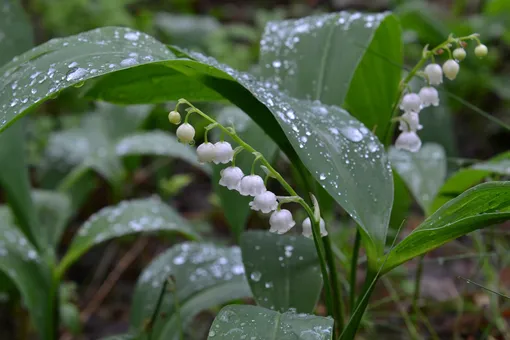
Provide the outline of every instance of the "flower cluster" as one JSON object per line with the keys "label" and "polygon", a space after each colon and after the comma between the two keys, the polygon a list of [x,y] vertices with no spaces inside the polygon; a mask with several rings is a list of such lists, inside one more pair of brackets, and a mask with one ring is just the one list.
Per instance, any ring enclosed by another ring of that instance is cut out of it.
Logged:
{"label": "flower cluster", "polygon": [[[466,56],[466,52],[464,48],[467,44],[462,40],[473,39],[477,41],[478,45],[475,49],[475,55],[480,58],[485,57],[489,51],[485,45],[481,44],[477,37],[479,35],[475,34],[467,37],[456,39],[450,36],[446,42],[435,49],[431,51],[424,51],[424,61],[431,57],[433,62],[427,65],[421,72],[416,72],[425,78],[427,85],[421,88],[418,93],[406,93],[403,97],[400,103],[400,108],[404,113],[398,118],[400,134],[397,138],[394,146],[399,149],[403,149],[412,152],[416,152],[420,150],[422,143],[417,133],[422,127],[419,121],[419,114],[421,110],[430,106],[439,106],[439,97],[438,92],[435,87],[443,83],[443,75],[450,80],[454,80],[459,72],[460,68],[459,64]],[[442,66],[434,62],[434,55],[443,53],[445,48],[451,56]],[[450,48],[452,42],[455,42],[460,46],[451,53]],[[411,72],[411,76],[405,79],[408,80],[413,76],[415,69]],[[407,81],[403,84],[407,86]]]}
{"label": "flower cluster", "polygon": [[[232,147],[230,143],[225,141],[220,141],[213,144],[207,141],[207,133],[208,129],[206,127],[205,142],[199,145],[196,151],[199,162],[204,163],[214,162],[216,164],[226,164],[232,162],[232,164],[220,171],[220,179],[219,184],[231,190],[238,191],[241,195],[254,197],[249,205],[252,210],[259,211],[263,213],[272,213],[269,220],[271,233],[284,234],[294,227],[296,224],[290,211],[279,207],[285,202],[279,202],[279,198],[272,192],[267,190],[265,180],[261,177],[253,173],[253,168],[251,174],[245,175],[241,169],[235,166],[235,157],[237,152]],[[177,128],[176,135],[181,142],[189,144],[194,142],[195,130],[192,125],[186,121]],[[305,237],[312,238],[312,228],[310,219],[308,218],[302,222],[302,232]],[[181,120],[180,114],[176,111],[171,111],[168,116],[170,122],[174,124],[180,124]],[[322,237],[328,235],[324,221],[321,217],[320,224],[320,233]],[[220,125],[216,123],[213,123],[211,128]]]}

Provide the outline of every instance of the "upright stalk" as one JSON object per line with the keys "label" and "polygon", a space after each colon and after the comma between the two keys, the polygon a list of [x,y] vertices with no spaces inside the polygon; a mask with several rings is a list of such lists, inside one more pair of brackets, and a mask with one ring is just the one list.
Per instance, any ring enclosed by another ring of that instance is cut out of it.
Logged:
{"label": "upright stalk", "polygon": [[353,313],[355,307],[356,299],[357,266],[359,255],[361,240],[361,234],[357,228],[356,233],[354,246],[352,254],[350,269],[350,297],[349,301],[351,314]]}

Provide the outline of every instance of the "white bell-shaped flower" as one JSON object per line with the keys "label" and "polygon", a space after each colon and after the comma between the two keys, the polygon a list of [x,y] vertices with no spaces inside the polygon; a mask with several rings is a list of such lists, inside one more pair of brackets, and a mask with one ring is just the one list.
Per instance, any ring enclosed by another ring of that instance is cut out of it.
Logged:
{"label": "white bell-shaped flower", "polygon": [[437,64],[430,64],[425,67],[424,71],[428,78],[430,86],[431,85],[438,85],[442,83],[443,81],[443,72],[441,66]]}
{"label": "white bell-shaped flower", "polygon": [[283,234],[290,230],[295,224],[295,222],[290,211],[285,209],[281,209],[272,213],[269,220],[270,226],[270,230],[268,231],[279,234]]}
{"label": "white bell-shaped flower", "polygon": [[207,142],[202,144],[197,147],[197,153],[198,159],[200,163],[206,163],[210,162],[214,159],[216,154],[215,150],[215,146],[211,143]]}
{"label": "white bell-shaped flower", "polygon": [[453,80],[455,79],[458,73],[460,68],[458,63],[454,60],[452,59],[448,59],[443,65],[443,71],[445,75],[448,79]]}
{"label": "white bell-shaped flower", "polygon": [[278,205],[276,195],[270,191],[266,191],[254,197],[253,201],[248,204],[252,210],[259,211],[263,213],[268,213],[277,209]]}
{"label": "white bell-shaped flower", "polygon": [[414,131],[415,132],[422,129],[423,126],[419,123],[419,114],[415,112],[407,112],[402,115],[400,121],[399,130],[406,132]]}
{"label": "white bell-shaped flower", "polygon": [[244,177],[243,177],[240,183],[239,190],[240,194],[244,196],[256,196],[261,194],[267,190],[261,177],[257,175],[249,175]]}
{"label": "white bell-shaped flower", "polygon": [[220,163],[225,164],[233,160],[234,151],[230,143],[223,141],[221,141],[214,144],[215,150],[215,154],[213,160],[215,164],[219,164]]}
{"label": "white bell-shaped flower", "polygon": [[221,177],[219,183],[222,186],[226,187],[230,190],[239,190],[239,188],[241,181],[244,176],[243,171],[238,167],[231,166],[221,170],[220,173]]}
{"label": "white bell-shaped flower", "polygon": [[420,150],[422,143],[419,137],[415,131],[408,131],[410,132],[403,131],[398,137],[395,143],[395,148],[400,149],[406,150],[412,152],[416,152]]}
{"label": "white bell-shaped flower", "polygon": [[479,44],[475,49],[475,54],[478,58],[482,58],[488,55],[488,49],[486,45],[482,44]]}
{"label": "white bell-shaped flower", "polygon": [[400,107],[404,112],[419,112],[421,108],[421,100],[418,94],[414,93],[409,93],[405,95],[404,96],[401,102]]}
{"label": "white bell-shaped flower", "polygon": [[424,87],[420,89],[419,94],[423,107],[427,107],[431,105],[436,106],[440,105],[439,104],[439,98],[438,91],[433,87],[428,86],[430,87]]}
{"label": "white bell-shaped flower", "polygon": [[184,123],[177,128],[176,134],[178,138],[181,142],[188,143],[192,142],[195,135],[195,130],[192,125],[188,123]]}
{"label": "white bell-shaped flower", "polygon": [[[307,218],[303,221],[302,226],[302,235],[308,238],[313,238],[312,227],[311,221],[310,218]],[[325,226],[325,221],[321,218],[319,223],[320,229],[320,233],[321,237],[327,236],[329,234],[328,233]]]}

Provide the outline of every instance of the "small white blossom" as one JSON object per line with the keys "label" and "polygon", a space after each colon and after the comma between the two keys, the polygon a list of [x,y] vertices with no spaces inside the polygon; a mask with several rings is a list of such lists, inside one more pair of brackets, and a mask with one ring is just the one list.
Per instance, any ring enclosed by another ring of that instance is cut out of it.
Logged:
{"label": "small white blossom", "polygon": [[203,163],[212,162],[214,158],[216,153],[215,152],[215,147],[216,146],[211,143],[207,142],[202,144],[198,146],[197,150],[197,154],[199,162]]}
{"label": "small white blossom", "polygon": [[273,192],[270,191],[266,191],[256,196],[255,197],[253,201],[249,203],[251,209],[256,211],[260,211],[263,213],[268,213],[277,209],[278,205],[277,201],[276,196]]}
{"label": "small white blossom", "polygon": [[231,166],[220,171],[221,178],[219,182],[220,185],[226,187],[230,190],[239,190],[239,188],[241,181],[244,176],[243,172],[239,167],[235,167]]}
{"label": "small white blossom", "polygon": [[192,125],[188,123],[184,123],[177,128],[176,134],[178,138],[181,142],[188,143],[192,142],[195,134],[195,130]]}
{"label": "small white blossom", "polygon": [[482,58],[488,55],[488,49],[486,45],[482,44],[479,44],[475,49],[475,54],[478,58]]}
{"label": "small white blossom", "polygon": [[259,195],[267,190],[261,177],[257,175],[249,175],[244,177],[243,177],[240,183],[239,191],[241,195],[246,196],[255,196]]}
{"label": "small white blossom", "polygon": [[438,85],[442,83],[443,81],[443,72],[441,66],[437,64],[430,64],[425,67],[424,71],[428,78],[430,86],[431,85]]}
{"label": "small white blossom", "polygon": [[443,65],[443,71],[445,75],[448,79],[453,80],[455,79],[459,71],[459,65],[455,60],[451,59],[448,59]]}
{"label": "small white blossom", "polygon": [[415,112],[419,112],[421,107],[421,100],[418,94],[414,93],[405,94],[400,105],[401,110],[405,112],[411,112],[411,111]]}
{"label": "small white blossom", "polygon": [[439,98],[438,91],[433,87],[424,87],[420,89],[419,94],[420,97],[422,102],[423,107],[427,107],[431,105],[436,106],[440,105],[439,104]]}
{"label": "small white blossom", "polygon": [[400,149],[406,150],[412,152],[416,152],[420,150],[422,143],[418,135],[413,131],[411,131],[407,132],[405,131],[400,134],[395,143],[395,148]]}
{"label": "small white blossom", "polygon": [[464,60],[466,56],[466,52],[463,48],[459,47],[460,48],[456,48],[453,52],[453,56],[456,60],[460,61]]}
{"label": "small white blossom", "polygon": [[295,224],[295,222],[290,211],[285,209],[281,209],[281,210],[273,212],[271,216],[269,221],[270,225],[270,230],[268,231],[279,234],[283,234],[290,230]]}
{"label": "small white blossom", "polygon": [[[302,235],[308,238],[313,238],[312,227],[310,218],[307,218],[303,221],[302,226]],[[320,229],[320,235],[323,237],[328,235],[328,233],[325,226],[325,221],[321,218],[319,223]]]}
{"label": "small white blossom", "polygon": [[218,142],[214,144],[215,150],[215,154],[213,160],[215,164],[219,164],[220,163],[225,164],[233,160],[234,151],[230,143],[223,141],[222,142]]}
{"label": "small white blossom", "polygon": [[415,132],[422,129],[423,126],[419,123],[419,114],[415,112],[407,112],[402,115],[400,121],[399,130],[406,132],[414,131]]}
{"label": "small white blossom", "polygon": [[181,122],[181,118],[180,114],[176,111],[170,111],[168,115],[169,122],[176,125],[180,123]]}

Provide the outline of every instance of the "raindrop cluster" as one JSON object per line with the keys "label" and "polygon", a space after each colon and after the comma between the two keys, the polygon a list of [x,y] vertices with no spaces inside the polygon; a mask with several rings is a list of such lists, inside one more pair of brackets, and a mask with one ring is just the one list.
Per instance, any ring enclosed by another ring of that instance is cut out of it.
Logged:
{"label": "raindrop cluster", "polygon": [[[286,209],[281,209],[281,205],[290,201],[278,197],[266,188],[267,180],[272,176],[268,174],[265,179],[254,173],[255,166],[252,166],[252,170],[251,174],[245,174],[241,168],[235,166],[235,156],[244,149],[240,144],[235,150],[229,142],[222,140],[215,143],[208,142],[207,132],[221,124],[215,122],[206,128],[204,139],[204,143],[198,145],[196,150],[198,159],[200,163],[231,164],[220,171],[220,177],[219,184],[230,190],[238,191],[240,195],[253,197],[253,199],[249,204],[250,208],[255,211],[259,211],[266,214],[271,213],[269,221],[270,227],[269,231],[278,234],[284,234],[293,228],[296,223],[290,211]],[[188,115],[181,125],[181,116],[177,110],[173,110],[168,115],[169,121],[174,124],[179,125],[176,132],[177,138],[182,142],[188,144],[193,144],[195,136],[195,129],[188,121],[189,114],[196,111],[188,110]],[[309,238],[313,238],[310,218],[303,220],[303,235]],[[328,235],[323,218],[320,222],[320,233],[322,237]],[[254,164],[263,156],[256,152],[252,152],[255,154]],[[209,120],[213,121],[209,116]]]}
{"label": "raindrop cluster", "polygon": [[[477,46],[474,50],[475,55],[479,58],[485,57],[488,53],[487,47],[479,41],[477,33],[466,37],[457,39],[450,36],[447,41],[431,51],[424,50],[422,62],[431,58],[432,62],[427,65],[422,71],[416,70],[419,75],[423,76],[427,84],[416,93],[409,92],[404,95],[400,103],[400,108],[404,113],[398,118],[400,134],[397,138],[395,144],[395,148],[406,150],[412,152],[417,152],[420,150],[422,143],[417,133],[423,127],[419,122],[419,114],[421,110],[430,106],[439,106],[439,94],[435,87],[443,83],[443,75],[450,80],[455,80],[459,72],[460,68],[459,63],[464,60],[467,54],[465,48],[468,44],[463,40],[473,40],[477,41]],[[441,66],[435,62],[434,55],[441,55],[446,51],[448,52],[449,57]],[[451,51],[450,48],[454,42],[458,47]]]}

